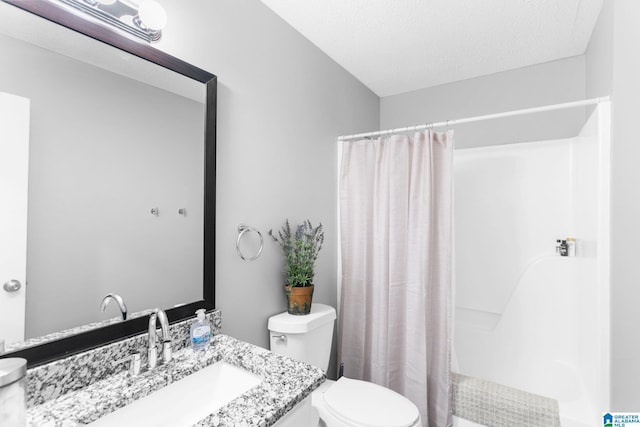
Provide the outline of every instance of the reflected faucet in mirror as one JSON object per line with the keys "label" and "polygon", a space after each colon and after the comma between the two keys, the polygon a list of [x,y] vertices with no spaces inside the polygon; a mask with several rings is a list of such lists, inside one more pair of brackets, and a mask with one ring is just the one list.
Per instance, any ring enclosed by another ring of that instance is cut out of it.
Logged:
{"label": "reflected faucet in mirror", "polygon": [[127,308],[122,297],[120,295],[112,293],[108,293],[102,300],[101,305],[101,311],[104,312],[106,308],[109,304],[111,300],[115,301],[117,303],[121,313],[122,320],[127,320]]}
{"label": "reflected faucet in mirror", "polygon": [[161,344],[162,348],[162,355],[163,363],[167,363],[171,361],[172,357],[172,343],[169,328],[168,319],[165,312],[161,309],[156,308],[151,314],[149,318],[148,337],[148,368],[151,369],[155,368],[157,364],[157,334],[156,321],[157,319],[160,323],[162,338]]}

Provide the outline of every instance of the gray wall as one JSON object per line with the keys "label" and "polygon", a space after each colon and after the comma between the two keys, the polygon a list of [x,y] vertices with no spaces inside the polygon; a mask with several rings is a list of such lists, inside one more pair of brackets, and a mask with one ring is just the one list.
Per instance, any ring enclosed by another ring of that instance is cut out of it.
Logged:
{"label": "gray wall", "polygon": [[613,87],[613,57],[614,53],[613,44],[613,1],[605,0],[585,54],[586,78],[586,93],[588,97],[612,95]]}
{"label": "gray wall", "polygon": [[[159,48],[216,74],[219,78],[218,123],[216,287],[216,306],[222,310],[224,333],[268,348],[267,318],[285,310],[282,269],[283,257],[279,246],[267,239],[268,229],[278,228],[286,218],[296,223],[308,218],[314,223],[323,222],[327,238],[318,260],[314,301],[336,306],[336,230],[336,137],[342,134],[376,129],[379,121],[379,98],[284,22],[260,2],[245,0],[190,1],[187,8],[181,0],[162,1],[170,18]],[[235,244],[239,223],[246,223],[259,229],[265,237],[265,246],[262,256],[254,262],[242,261],[236,253]]]}
{"label": "gray wall", "polygon": [[640,227],[637,222],[640,217],[640,203],[637,196],[640,177],[638,162],[640,155],[637,132],[638,114],[640,110],[640,58],[637,51],[640,40],[640,27],[637,22],[640,12],[640,3],[636,0],[605,0],[601,15],[587,51],[587,95],[594,96],[611,93],[613,97],[612,110],[612,149],[611,168],[612,172],[611,211],[612,236],[611,241],[611,289],[612,407],[612,411],[630,411],[638,408],[640,400],[640,344],[638,328],[640,324],[640,312],[636,306],[640,298],[640,272],[637,267],[637,241],[640,237]]}
{"label": "gray wall", "polygon": [[[116,292],[123,296],[130,312],[197,300],[201,296],[202,270],[202,149],[203,105],[196,102],[5,36],[0,35],[3,65],[0,69],[0,90],[31,99],[27,256],[26,338],[31,338],[119,315],[115,306],[100,314],[100,302],[105,293]],[[161,215],[157,218],[148,213],[151,207],[160,207]],[[189,215],[185,217],[176,214],[179,207],[185,207]]]}
{"label": "gray wall", "polygon": [[[475,116],[559,103],[583,99],[585,95],[585,64],[583,55],[566,59],[480,77],[387,97],[381,98],[380,129],[387,129]],[[583,109],[572,109],[475,123],[456,126],[456,148],[464,148],[508,143],[571,137],[576,135],[584,124],[585,114]]]}

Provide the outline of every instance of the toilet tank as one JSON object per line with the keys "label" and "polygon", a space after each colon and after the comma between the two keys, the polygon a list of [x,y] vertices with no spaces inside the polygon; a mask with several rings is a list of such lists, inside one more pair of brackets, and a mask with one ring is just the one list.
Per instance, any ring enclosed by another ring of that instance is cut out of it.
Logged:
{"label": "toilet tank", "polygon": [[333,334],[334,322],[336,318],[336,312],[334,308],[326,305],[313,303],[310,314],[306,315],[291,315],[286,312],[270,317],[268,323],[268,328],[270,332],[270,347],[271,351],[308,363],[325,371],[328,369],[329,360]]}

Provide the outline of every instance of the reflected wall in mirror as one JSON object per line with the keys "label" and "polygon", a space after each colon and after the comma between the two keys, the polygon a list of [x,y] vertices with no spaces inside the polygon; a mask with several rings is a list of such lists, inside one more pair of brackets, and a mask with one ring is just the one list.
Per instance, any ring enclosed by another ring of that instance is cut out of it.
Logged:
{"label": "reflected wall in mirror", "polygon": [[[153,57],[157,65],[5,4],[0,3],[0,51],[5,65],[0,68],[0,91],[29,99],[28,212],[27,218],[26,285],[11,298],[23,291],[27,299],[17,311],[25,316],[24,331],[6,330],[21,323],[0,314],[0,333],[15,338],[4,342],[10,350],[16,337],[30,339],[109,319],[121,323],[117,304],[110,304],[101,312],[102,297],[113,292],[124,297],[129,313],[145,313],[147,309],[181,307],[170,311],[171,321],[192,314],[196,305],[213,309],[213,223],[215,194],[205,192],[205,182],[215,183],[215,77],[135,41],[135,55]],[[133,320],[109,328],[116,338],[135,332],[143,322]],[[12,27],[12,13],[30,22]],[[85,337],[92,346],[107,338]],[[2,282],[11,279],[14,273],[0,272]],[[57,37],[42,37],[42,31],[53,31]],[[44,353],[57,353],[53,347]],[[111,336],[108,330],[98,334]],[[30,360],[31,365],[43,362]]]}

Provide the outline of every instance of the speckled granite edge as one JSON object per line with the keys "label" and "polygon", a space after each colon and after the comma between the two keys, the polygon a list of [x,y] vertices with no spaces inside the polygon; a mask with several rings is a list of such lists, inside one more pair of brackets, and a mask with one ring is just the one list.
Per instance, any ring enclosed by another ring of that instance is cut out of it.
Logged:
{"label": "speckled granite edge", "polygon": [[[146,363],[146,352],[148,340],[147,333],[132,337],[40,366],[27,370],[27,406],[31,407],[59,397],[69,392],[81,389],[106,377],[121,372],[127,368],[126,364],[115,365],[111,362],[119,360],[135,352],[141,353],[143,367]],[[175,352],[188,346],[190,328],[193,318],[169,325]],[[221,333],[221,314],[218,309],[206,314],[212,323],[213,335]]]}
{"label": "speckled granite edge", "polygon": [[[46,343],[96,329],[111,325],[122,321],[122,317],[114,317],[109,319],[104,320],[68,329],[63,331],[51,333],[46,335],[10,344],[5,346],[5,352],[11,352]],[[149,309],[134,313],[129,316],[128,319],[132,319],[147,315],[153,310]]]}
{"label": "speckled granite edge", "polygon": [[195,352],[188,347],[177,353],[173,361],[135,377],[126,372],[122,372],[38,406],[30,408],[28,412],[28,426],[74,426],[90,423],[107,414],[209,365],[221,360],[247,370],[263,378],[261,383],[196,424],[198,426],[254,426],[267,427],[272,425],[319,386],[326,378],[323,371],[310,365],[268,351],[225,335],[216,335],[208,349],[203,352]]}

